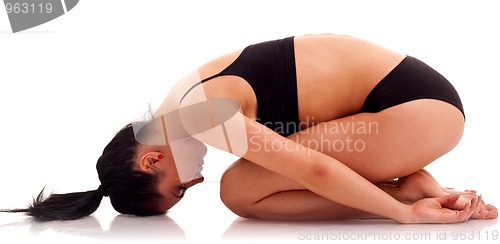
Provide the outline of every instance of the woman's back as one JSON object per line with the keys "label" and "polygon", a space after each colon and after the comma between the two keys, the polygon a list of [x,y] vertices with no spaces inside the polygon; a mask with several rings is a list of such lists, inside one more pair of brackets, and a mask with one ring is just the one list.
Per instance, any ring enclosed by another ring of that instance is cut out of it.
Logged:
{"label": "woman's back", "polygon": [[[330,120],[359,112],[368,94],[378,82],[384,78],[406,56],[367,41],[347,36],[324,34],[326,35],[310,35],[294,37],[294,45],[298,107],[299,121],[304,125]],[[257,118],[258,108],[274,105],[267,102],[258,101],[255,92],[245,79],[235,76],[220,76],[203,83],[204,94],[208,97],[224,97],[234,99],[242,105],[243,113],[248,117]],[[242,49],[212,60],[198,69],[199,78],[203,80],[221,72],[234,62],[241,55]],[[287,102],[278,100],[273,103]]]}

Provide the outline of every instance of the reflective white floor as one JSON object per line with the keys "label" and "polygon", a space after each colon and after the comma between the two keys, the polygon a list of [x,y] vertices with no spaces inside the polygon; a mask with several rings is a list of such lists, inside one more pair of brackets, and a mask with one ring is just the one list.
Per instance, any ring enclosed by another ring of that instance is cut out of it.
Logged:
{"label": "reflective white floor", "polygon": [[445,240],[450,241],[461,240],[490,241],[499,239],[500,227],[496,220],[473,220],[459,224],[440,224],[404,225],[388,220],[309,221],[303,222],[279,221],[263,221],[239,218],[227,209],[217,197],[218,187],[217,182],[206,182],[191,189],[189,194],[166,215],[143,218],[121,215],[115,212],[105,198],[99,209],[93,216],[74,221],[37,222],[19,214],[0,214],[0,236],[4,239],[12,237],[17,240],[30,243],[34,242],[43,243],[58,241],[69,241],[77,243],[111,242],[132,243],[140,240],[169,242],[220,242],[224,241],[239,242],[268,240],[279,241],[310,241],[314,240],[333,241],[344,241],[348,240],[363,241],[408,240]]}

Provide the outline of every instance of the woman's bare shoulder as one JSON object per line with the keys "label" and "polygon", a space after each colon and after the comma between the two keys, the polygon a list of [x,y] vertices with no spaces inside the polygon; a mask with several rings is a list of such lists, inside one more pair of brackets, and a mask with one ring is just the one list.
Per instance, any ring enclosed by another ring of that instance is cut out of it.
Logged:
{"label": "woman's bare shoulder", "polygon": [[220,72],[223,70],[233,62],[234,62],[243,50],[244,49],[240,49],[225,54],[215,58],[197,68],[201,79],[204,79]]}

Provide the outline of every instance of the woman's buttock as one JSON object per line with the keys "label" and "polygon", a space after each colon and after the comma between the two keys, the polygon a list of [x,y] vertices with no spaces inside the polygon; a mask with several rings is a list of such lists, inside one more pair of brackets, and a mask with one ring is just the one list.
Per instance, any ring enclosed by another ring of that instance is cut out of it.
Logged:
{"label": "woman's buttock", "polygon": [[451,83],[439,73],[423,62],[413,57],[408,56],[380,82],[374,88],[367,97],[361,112],[379,112],[391,107],[407,102],[420,99],[434,99],[446,102],[454,106],[462,112],[465,118],[464,110],[459,95]]}
{"label": "woman's buttock", "polygon": [[359,113],[368,95],[375,86],[404,59],[405,55],[390,50],[373,43],[364,40],[345,36],[325,35],[319,37],[315,36],[295,37],[295,50],[299,107],[299,115],[301,122],[313,121],[327,121]]}

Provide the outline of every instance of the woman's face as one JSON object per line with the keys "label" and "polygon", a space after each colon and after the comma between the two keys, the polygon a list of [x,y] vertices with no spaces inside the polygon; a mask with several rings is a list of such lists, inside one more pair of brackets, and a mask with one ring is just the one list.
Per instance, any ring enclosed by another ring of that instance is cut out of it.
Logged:
{"label": "woman's face", "polygon": [[192,137],[188,137],[183,139],[169,142],[169,144],[178,175],[181,183],[185,183],[202,177],[201,172],[203,168],[204,158],[207,152],[207,147],[201,142],[197,140]]}
{"label": "woman's face", "polygon": [[184,139],[169,143],[168,153],[166,153],[165,158],[157,163],[162,173],[159,185],[159,191],[164,197],[161,206],[162,210],[167,210],[169,209],[182,199],[187,189],[199,183],[203,182],[204,178],[201,174],[203,167],[204,161],[203,159],[207,152],[207,148],[204,144],[193,138],[191,137]]}

